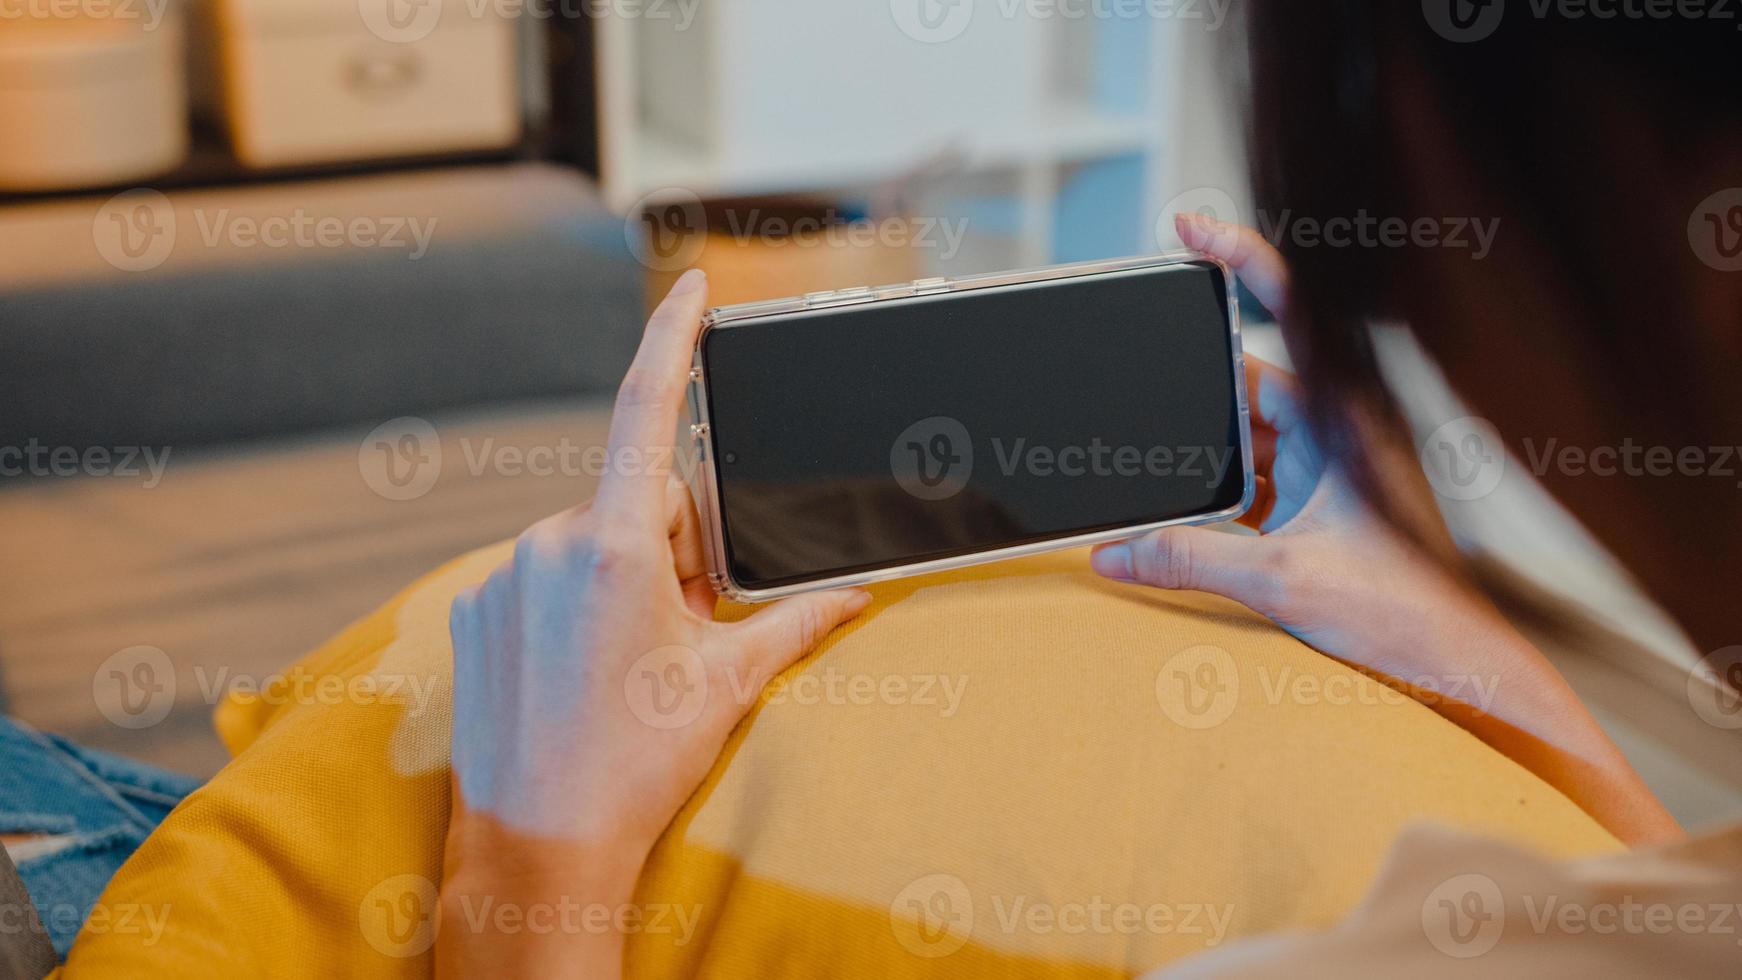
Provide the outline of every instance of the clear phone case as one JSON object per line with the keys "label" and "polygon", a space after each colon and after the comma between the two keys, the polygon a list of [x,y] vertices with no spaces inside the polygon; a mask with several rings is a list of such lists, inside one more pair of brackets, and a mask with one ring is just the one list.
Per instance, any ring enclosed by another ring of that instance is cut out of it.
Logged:
{"label": "clear phone case", "polygon": [[[1256,492],[1249,405],[1235,276],[1225,263],[1208,255],[1189,250],[1153,256],[1067,264],[1035,269],[952,278],[936,277],[889,285],[840,289],[775,300],[719,307],[706,312],[693,359],[689,390],[690,428],[697,460],[692,487],[701,521],[710,581],[718,594],[738,602],[759,603],[814,591],[861,586],[888,580],[1131,538],[1163,527],[1221,522],[1236,518],[1251,508]],[[773,316],[925,296],[950,294],[1203,262],[1220,266],[1227,285],[1231,352],[1238,409],[1240,447],[1245,483],[1240,504],[1228,510],[830,578],[769,589],[747,589],[732,579],[726,550],[701,344],[710,330],[724,329]]]}

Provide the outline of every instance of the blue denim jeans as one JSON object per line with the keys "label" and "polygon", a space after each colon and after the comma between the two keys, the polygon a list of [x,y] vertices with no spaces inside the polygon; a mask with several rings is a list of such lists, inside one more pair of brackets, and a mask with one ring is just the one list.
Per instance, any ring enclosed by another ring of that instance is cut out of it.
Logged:
{"label": "blue denim jeans", "polygon": [[199,785],[199,780],[158,770],[119,757],[79,747],[64,738],[40,732],[0,714],[0,835],[44,835],[50,839],[15,863],[57,953],[63,957],[111,877],[170,810]]}

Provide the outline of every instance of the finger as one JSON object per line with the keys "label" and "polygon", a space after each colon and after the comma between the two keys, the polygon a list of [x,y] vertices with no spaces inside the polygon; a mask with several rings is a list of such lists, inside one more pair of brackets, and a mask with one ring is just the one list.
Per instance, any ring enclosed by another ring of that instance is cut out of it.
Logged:
{"label": "finger", "polygon": [[1299,428],[1303,419],[1302,402],[1298,381],[1293,374],[1271,363],[1250,355],[1245,356],[1245,377],[1249,407],[1252,413],[1255,429],[1268,428],[1280,434],[1287,434]]}
{"label": "finger", "polygon": [[668,536],[672,545],[675,569],[680,580],[686,580],[704,575],[707,571],[699,519],[692,496],[684,483],[674,477],[668,480],[665,492]]}
{"label": "finger", "polygon": [[693,498],[686,484],[674,477],[670,481],[665,492],[668,510],[668,533],[674,566],[687,606],[699,616],[711,619],[715,610],[717,596],[708,580],[703,533]]}
{"label": "finger", "polygon": [[665,517],[664,491],[670,468],[679,414],[683,406],[695,344],[707,298],[706,277],[698,270],[690,270],[680,279],[650,318],[638,351],[618,392],[610,431],[608,465],[598,494],[599,506],[613,518],[653,526]]}
{"label": "finger", "polygon": [[1253,504],[1246,513],[1236,519],[1236,523],[1258,530],[1262,529],[1266,521],[1276,504],[1276,493],[1273,485],[1267,477],[1260,475],[1255,478],[1255,495]]}
{"label": "finger", "polygon": [[1278,496],[1304,501],[1312,493],[1321,476],[1310,457],[1304,440],[1295,439],[1283,446],[1275,462],[1271,475]]}
{"label": "finger", "polygon": [[1219,221],[1206,215],[1192,213],[1175,215],[1176,230],[1185,246],[1225,261],[1236,273],[1256,299],[1280,320],[1288,317],[1289,297],[1289,278],[1288,267],[1281,253],[1256,230]]}
{"label": "finger", "polygon": [[842,590],[797,597],[783,601],[731,628],[743,640],[744,662],[740,665],[756,676],[771,678],[813,649],[838,626],[864,611],[872,601],[871,593],[862,590]]}
{"label": "finger", "polygon": [[1273,539],[1239,535],[1198,527],[1178,527],[1159,530],[1136,540],[1102,547],[1091,557],[1094,571],[1114,580],[1140,583],[1164,589],[1199,590],[1231,598],[1261,611],[1276,590],[1274,557],[1280,544]]}
{"label": "finger", "polygon": [[1261,478],[1267,477],[1273,468],[1278,449],[1279,437],[1277,432],[1267,426],[1254,425],[1252,432],[1254,473]]}
{"label": "finger", "polygon": [[[490,677],[481,615],[482,585],[474,585],[461,592],[450,607],[450,636],[453,653],[453,734],[451,751],[455,779],[477,780],[475,772],[484,767],[483,750],[489,739],[478,737],[486,728],[481,706],[489,703]],[[481,791],[475,786],[465,787],[467,798],[478,799]]]}

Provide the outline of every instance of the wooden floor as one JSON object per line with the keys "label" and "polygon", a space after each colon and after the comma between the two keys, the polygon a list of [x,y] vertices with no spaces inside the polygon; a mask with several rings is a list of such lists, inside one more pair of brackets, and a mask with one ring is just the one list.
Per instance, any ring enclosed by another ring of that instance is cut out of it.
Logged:
{"label": "wooden floor", "polygon": [[[208,774],[227,759],[211,728],[209,689],[233,676],[268,677],[390,597],[422,573],[467,550],[512,536],[534,521],[590,496],[596,481],[586,476],[508,475],[491,466],[474,476],[468,457],[507,447],[603,445],[609,409],[595,401],[432,418],[443,447],[440,479],[424,498],[408,501],[385,500],[366,485],[358,459],[366,429],[236,451],[171,453],[163,480],[153,489],[123,478],[57,479],[0,488],[0,665],[15,716],[92,745],[191,773]],[[137,730],[112,723],[97,707],[98,670],[114,653],[140,645],[160,648],[174,666],[176,706],[162,722]]]}

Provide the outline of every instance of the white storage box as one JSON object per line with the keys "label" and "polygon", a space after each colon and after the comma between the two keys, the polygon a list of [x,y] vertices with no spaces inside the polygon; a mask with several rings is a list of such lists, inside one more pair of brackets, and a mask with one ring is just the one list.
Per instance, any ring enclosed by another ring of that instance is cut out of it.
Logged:
{"label": "white storage box", "polygon": [[212,66],[202,83],[211,88],[238,157],[245,165],[261,168],[499,148],[511,145],[520,136],[515,21],[501,12],[502,4],[446,0],[203,0],[199,60]]}
{"label": "white storage box", "polygon": [[188,150],[182,23],[174,10],[159,7],[163,20],[147,19],[145,4],[137,4],[138,17],[66,17],[30,16],[0,21],[0,189],[12,191],[62,190],[122,183],[155,175],[179,165]]}

